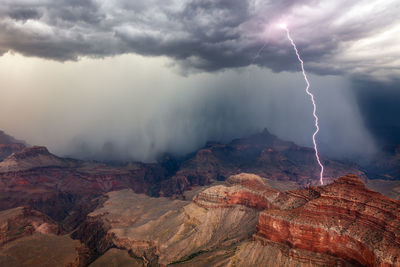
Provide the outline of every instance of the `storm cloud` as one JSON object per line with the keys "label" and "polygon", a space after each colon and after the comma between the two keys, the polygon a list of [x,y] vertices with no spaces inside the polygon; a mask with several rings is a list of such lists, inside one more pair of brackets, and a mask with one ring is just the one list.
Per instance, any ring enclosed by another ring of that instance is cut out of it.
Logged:
{"label": "storm cloud", "polygon": [[[398,46],[400,33],[400,22],[394,19],[400,12],[400,4],[396,1],[367,1],[363,0],[351,1],[283,0],[279,1],[263,0],[156,0],[139,1],[119,0],[40,0],[36,1],[14,0],[3,0],[0,9],[0,52],[14,51],[27,56],[34,56],[62,61],[77,60],[82,57],[101,57],[129,53],[145,55],[171,57],[180,67],[182,72],[201,71],[210,71],[247,66],[253,63],[276,71],[297,70],[297,65],[293,63],[293,55],[282,31],[275,25],[283,21],[287,23],[307,62],[307,69],[318,74],[347,74],[368,79],[391,80],[398,76],[400,67]],[[262,52],[254,60],[255,52],[264,47]],[[384,50],[376,48],[384,46]]]}
{"label": "storm cloud", "polygon": [[[2,92],[0,111],[0,126],[8,133],[31,144],[47,146],[54,154],[93,159],[101,159],[153,161],[161,154],[167,152],[177,155],[190,153],[203,146],[208,141],[228,142],[233,139],[250,135],[266,129],[283,139],[294,141],[299,145],[312,146],[311,136],[314,129],[311,101],[304,91],[304,79],[297,73],[285,72],[277,73],[255,66],[215,73],[196,73],[186,77],[172,71],[170,67],[171,60],[167,58],[149,58],[136,55],[125,55],[101,59],[83,59],[78,62],[60,63],[8,54],[0,58],[0,85]],[[321,131],[318,137],[321,151],[324,155],[347,157],[364,156],[374,150],[374,141],[365,128],[349,83],[346,79],[336,76],[326,76],[310,75],[310,80],[316,95],[321,123]]]}
{"label": "storm cloud", "polygon": [[316,96],[321,129],[318,140],[323,155],[360,159],[375,152],[377,145],[400,142],[398,110],[400,66],[400,3],[396,0],[319,1],[315,0],[151,0],[141,1],[119,0],[2,0],[0,8],[0,75],[1,100],[0,109],[0,129],[32,144],[45,145],[59,155],[70,155],[83,158],[152,161],[165,152],[181,155],[194,151],[210,140],[225,142],[260,131],[265,127],[280,137],[309,147],[314,126],[310,101],[304,91],[304,81],[299,73],[299,65],[284,31],[278,27],[279,23],[287,23],[305,62],[305,68],[310,75],[311,89]]}

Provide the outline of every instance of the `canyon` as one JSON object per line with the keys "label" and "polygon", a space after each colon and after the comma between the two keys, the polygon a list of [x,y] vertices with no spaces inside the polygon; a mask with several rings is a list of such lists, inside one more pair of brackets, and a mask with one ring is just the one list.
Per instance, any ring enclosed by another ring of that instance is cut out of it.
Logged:
{"label": "canyon", "polygon": [[[210,142],[197,151],[182,158],[165,155],[156,163],[129,162],[116,164],[59,157],[50,153],[46,147],[30,146],[1,132],[0,139],[8,149],[1,150],[0,173],[0,265],[55,266],[53,262],[59,262],[59,266],[192,266],[400,266],[400,206],[396,174],[397,154],[392,154],[389,168],[384,169],[394,177],[384,180],[371,180],[365,170],[354,163],[323,158],[326,169],[325,185],[320,187],[316,178],[319,172],[312,150],[280,139],[266,131],[225,144]],[[51,256],[46,254],[55,247]]]}
{"label": "canyon", "polygon": [[400,203],[365,187],[364,183],[358,177],[351,175],[338,178],[332,184],[321,187],[310,186],[304,189],[281,191],[272,187],[258,175],[243,173],[229,177],[225,183],[210,187],[196,194],[191,201],[171,200],[164,198],[151,198],[143,195],[135,194],[131,189],[108,193],[108,198],[101,207],[90,213],[85,221],[75,233],[75,238],[79,239],[97,255],[105,254],[111,247],[126,251],[143,265],[156,266],[173,264],[179,266],[209,266],[210,262],[218,266],[293,266],[360,266],[398,266],[400,262]]}

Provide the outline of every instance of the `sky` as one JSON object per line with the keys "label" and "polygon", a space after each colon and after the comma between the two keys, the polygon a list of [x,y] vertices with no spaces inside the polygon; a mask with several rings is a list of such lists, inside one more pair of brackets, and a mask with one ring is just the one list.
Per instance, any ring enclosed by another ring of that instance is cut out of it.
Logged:
{"label": "sky", "polygon": [[305,67],[310,76],[311,90],[316,96],[321,123],[321,130],[318,139],[322,153],[333,156],[358,158],[372,153],[383,144],[400,143],[400,121],[398,117],[400,98],[400,2],[396,0],[365,1],[267,0],[148,0],[144,1],[110,0],[0,0],[0,129],[32,144],[47,145],[55,154],[100,159],[128,159],[152,161],[162,152],[178,154],[188,153],[204,145],[207,140],[226,141],[260,131],[265,127],[282,138],[310,147],[313,129],[312,106],[304,91],[305,84],[299,72],[299,65],[285,34],[277,25],[281,23],[287,24],[305,62]]}

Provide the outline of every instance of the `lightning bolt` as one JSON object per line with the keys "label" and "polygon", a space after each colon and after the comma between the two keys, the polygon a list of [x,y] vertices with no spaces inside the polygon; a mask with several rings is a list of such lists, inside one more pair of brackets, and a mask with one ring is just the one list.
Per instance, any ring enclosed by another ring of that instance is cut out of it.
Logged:
{"label": "lightning bolt", "polygon": [[310,96],[313,107],[313,114],[315,121],[315,130],[312,136],[315,154],[316,159],[320,167],[320,184],[323,185],[324,166],[321,162],[320,158],[317,144],[316,139],[316,137],[320,129],[319,126],[319,119],[316,112],[317,108],[314,95],[310,92],[310,84],[304,67],[304,63],[302,59],[295,43],[293,39],[291,38],[290,33],[288,27],[284,24],[280,24],[281,28],[285,29],[287,36],[287,37],[291,43],[299,61],[301,66],[303,76],[307,86],[305,90],[308,95]]}

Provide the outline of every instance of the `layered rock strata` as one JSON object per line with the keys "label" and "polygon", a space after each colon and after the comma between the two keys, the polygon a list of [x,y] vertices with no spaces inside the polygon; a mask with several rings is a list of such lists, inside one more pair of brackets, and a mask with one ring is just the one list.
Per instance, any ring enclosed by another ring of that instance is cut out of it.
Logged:
{"label": "layered rock strata", "polygon": [[[102,244],[95,250],[104,252],[113,247],[125,250],[148,266],[174,264],[178,266],[205,266],[211,262],[220,266],[293,266],[387,266],[396,266],[400,257],[399,234],[399,202],[366,188],[363,182],[355,176],[345,176],[326,186],[301,189],[282,192],[269,186],[266,180],[256,175],[243,173],[229,177],[225,183],[208,188],[196,194],[191,201],[171,200],[164,198],[152,198],[136,194],[129,190],[108,193],[109,198],[103,205],[88,216],[86,226],[77,232],[76,238],[80,238],[85,244]],[[83,233],[97,233],[94,237]],[[100,237],[101,241],[92,242]]]}
{"label": "layered rock strata", "polygon": [[287,245],[289,247],[311,251],[335,256],[344,260],[365,266],[400,266],[400,203],[366,188],[362,181],[356,176],[349,175],[335,180],[333,184],[321,187],[311,188],[319,193],[319,197],[312,199],[300,207],[286,210],[268,210],[261,212],[258,220],[256,238],[263,240],[271,241]]}
{"label": "layered rock strata", "polygon": [[[227,144],[215,143],[209,143],[203,148],[199,150],[192,156],[183,162],[175,174],[170,178],[162,182],[162,186],[159,194],[167,196],[181,192],[190,188],[195,185],[206,185],[217,180],[223,181],[232,175],[243,173],[253,173],[272,180],[285,181],[293,181],[300,185],[305,186],[308,184],[317,184],[318,180],[310,178],[319,176],[319,169],[318,164],[315,159],[314,150],[310,148],[302,147],[298,146],[292,142],[284,141],[265,130],[261,133],[245,138],[237,139]],[[364,181],[368,181],[366,175],[356,164],[340,162],[323,158],[323,163],[325,167],[325,178],[326,182],[331,182],[335,179],[348,173],[354,173]]]}
{"label": "layered rock strata", "polygon": [[[87,221],[94,226],[102,225],[106,229],[106,233],[101,235],[103,240],[111,241],[110,247],[115,247],[126,250],[133,255],[149,265],[166,264],[173,263],[204,251],[210,251],[237,243],[250,238],[256,226],[258,211],[241,205],[234,205],[230,207],[214,208],[205,208],[189,201],[171,200],[164,198],[153,198],[133,193],[130,189],[109,193],[109,198],[102,207],[89,214]],[[98,237],[86,236],[82,233],[99,233],[99,230],[86,228],[78,231],[76,237],[86,244]],[[102,240],[99,244],[106,244]],[[98,250],[102,248],[94,248]]]}
{"label": "layered rock strata", "polygon": [[33,233],[50,234],[60,234],[60,229],[56,222],[51,219],[47,216],[37,211],[24,207],[18,207],[9,210],[1,211],[0,214],[0,246],[7,243],[25,236],[35,234]]}

